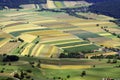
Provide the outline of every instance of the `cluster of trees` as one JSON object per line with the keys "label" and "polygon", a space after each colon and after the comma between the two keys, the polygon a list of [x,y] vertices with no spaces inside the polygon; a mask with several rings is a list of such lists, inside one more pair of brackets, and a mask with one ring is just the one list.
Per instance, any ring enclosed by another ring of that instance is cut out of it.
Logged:
{"label": "cluster of trees", "polygon": [[64,12],[72,16],[78,17],[79,18],[88,19],[88,17],[82,16],[77,14],[77,12],[88,12],[88,7],[79,7],[75,8],[68,8],[54,9],[45,9],[43,8],[40,10],[37,11],[46,11],[57,12],[55,13],[60,12]]}
{"label": "cluster of trees", "polygon": [[120,26],[120,19],[116,19],[118,20],[110,20],[110,22],[113,22],[119,26]]}
{"label": "cluster of trees", "polygon": [[[67,74],[66,78],[60,77],[53,77],[53,80],[66,80],[70,78],[72,76],[68,75]],[[47,79],[49,79],[48,76]]]}
{"label": "cluster of trees", "polygon": [[41,68],[41,61],[39,59],[38,62],[36,62],[30,61],[29,63],[33,69],[34,68],[37,67],[37,68]]}
{"label": "cluster of trees", "polygon": [[19,57],[15,55],[6,55],[4,56],[2,61],[5,62],[12,62],[20,60],[19,59]]}
{"label": "cluster of trees", "polygon": [[59,57],[60,58],[85,58],[84,54],[82,53],[78,53],[80,52],[76,53],[78,52],[72,53],[74,52],[70,53],[61,53]]}
{"label": "cluster of trees", "polygon": [[[70,76],[72,75],[67,75],[66,78],[60,77],[53,77],[53,80],[66,80],[72,77]],[[86,71],[82,71],[80,75],[82,77],[86,76],[87,75]],[[47,79],[49,79],[48,76]]]}
{"label": "cluster of trees", "polygon": [[108,59],[107,63],[117,63],[117,59],[112,59],[114,60]]}
{"label": "cluster of trees", "polygon": [[113,35],[113,36],[117,36],[115,37],[120,38],[120,34],[114,33],[116,32],[111,32],[107,26],[103,27],[100,28],[107,32]]}
{"label": "cluster of trees", "polygon": [[23,79],[28,80],[35,80],[30,76],[32,75],[28,75],[33,72],[30,70],[25,70],[27,71],[20,70],[20,72],[14,73],[13,77],[18,78],[16,79],[25,80]]}
{"label": "cluster of trees", "polygon": [[105,53],[107,51],[119,52],[120,50],[119,48],[107,47],[105,47],[104,49]]}
{"label": "cluster of trees", "polygon": [[24,42],[24,40],[20,38],[18,38],[18,41],[23,42]]}
{"label": "cluster of trees", "polygon": [[120,56],[118,55],[101,55],[103,54],[96,56],[96,55],[91,57],[91,59],[97,59],[101,60],[104,59],[108,59],[107,63],[117,63],[117,60],[120,59]]}

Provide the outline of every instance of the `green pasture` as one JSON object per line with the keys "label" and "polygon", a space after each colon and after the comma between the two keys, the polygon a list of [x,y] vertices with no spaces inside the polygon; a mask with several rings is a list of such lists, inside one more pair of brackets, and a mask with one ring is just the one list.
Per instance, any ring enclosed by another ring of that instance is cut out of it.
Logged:
{"label": "green pasture", "polygon": [[77,36],[84,39],[90,38],[94,38],[101,37],[101,36],[95,33],[90,32],[86,32],[84,33],[80,33],[74,34]]}
{"label": "green pasture", "polygon": [[59,47],[72,46],[78,45],[82,44],[80,45],[85,44],[89,44],[89,42],[85,41],[81,42],[74,42],[63,44],[61,44],[55,45]]}
{"label": "green pasture", "polygon": [[70,52],[86,52],[95,50],[100,48],[100,47],[93,44],[89,45],[87,45],[74,47],[68,48],[63,48],[65,51]]}

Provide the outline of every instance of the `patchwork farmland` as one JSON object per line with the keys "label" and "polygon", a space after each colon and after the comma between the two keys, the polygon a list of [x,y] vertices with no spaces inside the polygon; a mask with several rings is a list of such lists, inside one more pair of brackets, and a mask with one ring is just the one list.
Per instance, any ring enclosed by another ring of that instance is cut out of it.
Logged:
{"label": "patchwork farmland", "polygon": [[[15,77],[14,73],[19,73],[16,75],[19,75],[23,73],[28,73],[25,75],[23,80],[100,80],[105,77],[106,78],[108,77],[118,79],[120,78],[119,75],[120,59],[119,61],[120,56],[118,54],[120,50],[120,29],[118,25],[110,21],[111,20],[116,20],[113,18],[108,16],[95,14],[95,13],[88,12],[82,13],[84,12],[78,12],[75,14],[86,17],[88,19],[81,17],[82,18],[76,17],[66,13],[66,11],[63,11],[62,8],[75,8],[79,6],[81,3],[81,7],[91,5],[86,2],[82,1],[75,1],[77,2],[72,1],[68,2],[69,1],[55,1],[49,0],[47,4],[43,4],[38,7],[43,7],[43,6],[49,10],[26,9],[21,9],[17,11],[16,9],[4,10],[0,11],[0,14],[4,16],[5,17],[0,17],[1,18],[0,23],[0,80],[5,78],[6,80],[6,77],[14,78]],[[13,55],[19,57],[19,61],[12,62],[10,59],[6,59]],[[82,71],[88,73],[84,77],[81,75]],[[54,10],[62,10],[59,12],[54,12]],[[83,6],[81,2],[85,4]],[[4,62],[4,61],[8,61],[9,62]],[[50,10],[53,9],[53,11]]]}

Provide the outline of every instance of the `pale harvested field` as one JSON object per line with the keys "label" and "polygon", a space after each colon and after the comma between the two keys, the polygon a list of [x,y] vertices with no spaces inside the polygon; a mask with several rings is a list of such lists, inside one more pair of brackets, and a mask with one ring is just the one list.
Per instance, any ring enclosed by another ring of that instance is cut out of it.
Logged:
{"label": "pale harvested field", "polygon": [[109,31],[112,32],[119,34],[120,34],[120,28],[108,28]]}
{"label": "pale harvested field", "polygon": [[31,43],[36,37],[36,36],[28,34],[24,34],[24,33],[19,36],[17,37],[22,39],[26,42]]}
{"label": "pale harvested field", "polygon": [[111,41],[111,39],[104,37],[98,37],[96,38],[88,38],[89,41],[97,43],[103,43],[107,41]]}
{"label": "pale harvested field", "polygon": [[[116,52],[108,52],[106,53],[102,53],[103,56],[104,54],[104,56],[111,55],[116,55],[118,53]],[[100,53],[101,54],[97,54],[93,53],[94,54],[86,54],[85,56],[89,58],[93,56],[100,56],[102,54]]]}
{"label": "pale harvested field", "polygon": [[82,27],[79,29],[83,30],[96,33],[101,32],[105,32],[99,27],[89,27],[91,26],[87,27],[84,27],[86,26]]}
{"label": "pale harvested field", "polygon": [[1,22],[0,25],[4,25],[3,26],[11,24],[16,23],[16,21],[3,21],[5,22]]}
{"label": "pale harvested field", "polygon": [[106,25],[111,23],[109,22],[105,22],[95,21],[93,22],[83,22],[79,23],[75,22],[76,23],[71,23],[72,25],[79,26],[90,25],[94,25],[98,24],[103,25],[101,24]]}
{"label": "pale harvested field", "polygon": [[11,13],[7,14],[5,14],[5,16],[10,17],[19,16],[31,14],[34,12],[17,12],[13,13],[9,14]]}
{"label": "pale harvested field", "polygon": [[7,43],[1,47],[0,48],[0,54],[8,54],[14,49],[19,46],[20,42],[9,42]]}
{"label": "pale harvested field", "polygon": [[0,38],[13,38],[13,36],[9,34],[2,31],[0,31]]}
{"label": "pale harvested field", "polygon": [[51,65],[45,64],[41,64],[42,69],[43,68],[54,69],[80,69],[91,68],[91,66],[89,65],[58,65],[60,66],[56,65]]}
{"label": "pale harvested field", "polygon": [[107,47],[115,47],[120,46],[120,41],[119,41],[109,40],[111,41],[107,41],[100,44],[103,45]]}
{"label": "pale harvested field", "polygon": [[41,39],[40,38],[42,44],[44,42],[55,41],[59,40],[72,39],[79,39],[79,38],[71,34],[62,32],[63,31],[53,30],[42,30],[44,31],[40,31],[26,32],[29,34],[38,36],[39,35]]}
{"label": "pale harvested field", "polygon": [[57,20],[53,19],[51,20],[47,20],[39,21],[41,20],[37,21],[34,21],[31,23],[35,24],[39,24],[46,23],[57,22]]}
{"label": "pale harvested field", "polygon": [[80,4],[75,1],[64,1],[64,5],[67,7],[75,7],[75,5]]}
{"label": "pale harvested field", "polygon": [[95,13],[78,13],[78,14],[86,17],[95,19],[100,20],[104,20],[102,21],[109,20],[114,20],[114,18],[108,16],[93,14]]}
{"label": "pale harvested field", "polygon": [[47,0],[47,7],[51,9],[52,8],[56,8],[56,7],[53,1],[49,0]]}
{"label": "pale harvested field", "polygon": [[[42,39],[41,37],[41,41],[42,43],[45,42],[56,41],[63,40],[76,39],[80,39],[78,37],[74,36],[67,36],[61,37],[63,36],[60,37],[59,35],[58,37],[50,38],[44,38]],[[47,41],[47,39],[48,39],[48,40]]]}
{"label": "pale harvested field", "polygon": [[5,39],[1,41],[0,42],[0,47],[1,47],[7,43],[8,43],[10,39]]}
{"label": "pale harvested field", "polygon": [[35,24],[40,26],[42,26],[40,25],[45,26],[49,28],[54,28],[52,29],[57,28],[70,28],[74,26],[68,23],[60,22],[47,22],[45,23],[41,23]]}

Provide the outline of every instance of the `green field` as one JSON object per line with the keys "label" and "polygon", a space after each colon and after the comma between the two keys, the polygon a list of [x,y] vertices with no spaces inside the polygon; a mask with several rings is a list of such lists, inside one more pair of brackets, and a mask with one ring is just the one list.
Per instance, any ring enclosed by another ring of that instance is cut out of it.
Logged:
{"label": "green field", "polygon": [[85,41],[87,42],[83,41],[85,42],[76,42],[64,44],[57,45],[55,45],[59,47],[70,46],[80,45],[81,43],[81,45],[84,44],[89,44],[89,42]]}
{"label": "green field", "polygon": [[80,46],[68,48],[64,48],[65,51],[72,52],[87,52],[96,50],[100,48],[99,46],[93,45],[86,45],[84,46]]}

